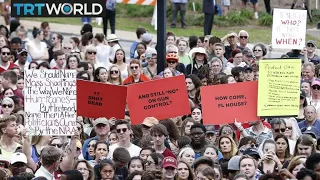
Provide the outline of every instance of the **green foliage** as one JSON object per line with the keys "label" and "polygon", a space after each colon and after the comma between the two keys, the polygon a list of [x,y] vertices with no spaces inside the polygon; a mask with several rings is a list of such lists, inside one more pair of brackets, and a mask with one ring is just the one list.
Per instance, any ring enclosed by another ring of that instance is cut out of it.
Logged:
{"label": "green foliage", "polygon": [[242,11],[241,9],[240,16],[250,20],[253,20],[254,18],[254,12],[248,9],[243,9]]}
{"label": "green foliage", "polygon": [[124,10],[122,11],[123,15],[123,17],[152,17],[154,9],[154,6],[134,5],[136,4],[123,4],[122,7]]}
{"label": "green foliage", "polygon": [[215,16],[214,21],[214,25],[218,26],[219,27],[230,27],[231,25],[229,19],[225,16]]}
{"label": "green foliage", "polygon": [[[202,3],[198,2],[194,2],[195,6],[195,7],[196,12],[201,12],[202,8]],[[192,11],[193,13],[193,2],[189,2],[188,5],[188,11]]]}
{"label": "green foliage", "polygon": [[259,17],[258,24],[262,26],[268,26],[268,27],[272,26],[273,20],[273,16],[269,14],[265,13],[266,14],[261,14]]}
{"label": "green foliage", "polygon": [[230,25],[235,26],[242,26],[248,24],[249,20],[244,16],[241,16],[241,13],[237,12],[238,11],[235,11],[228,13],[228,17],[230,24]]}

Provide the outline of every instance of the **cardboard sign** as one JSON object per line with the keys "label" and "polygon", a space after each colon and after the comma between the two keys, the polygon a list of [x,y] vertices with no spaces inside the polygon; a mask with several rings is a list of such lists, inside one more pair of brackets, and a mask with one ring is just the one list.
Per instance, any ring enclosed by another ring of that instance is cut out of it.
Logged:
{"label": "cardboard sign", "polygon": [[307,14],[307,10],[280,9],[274,9],[273,13],[273,17],[272,40],[272,48],[291,49],[303,49],[305,45],[306,32]]}
{"label": "cardboard sign", "polygon": [[128,104],[130,113],[131,123],[134,124],[139,124],[143,122],[144,118],[149,117],[154,117],[160,120],[163,119],[170,118],[182,115],[190,114],[190,108],[186,86],[185,79],[183,75],[179,75],[171,78],[167,78],[138,84],[133,84],[128,86]]}
{"label": "cardboard sign", "polygon": [[77,90],[78,88],[77,96],[78,102],[77,100],[78,114],[80,116],[95,118],[104,117],[109,118],[114,117],[122,120],[125,116],[126,97],[127,91],[126,86],[120,86],[100,83],[81,80],[77,80]]}
{"label": "cardboard sign", "polygon": [[203,120],[204,124],[212,124],[217,125],[224,124],[233,123],[235,118],[239,122],[257,121],[259,119],[256,112],[257,108],[257,96],[258,84],[257,81],[245,82],[240,83],[228,84],[209,86],[201,86],[201,96],[202,106]]}
{"label": "cardboard sign", "polygon": [[258,106],[258,116],[297,116],[299,113],[300,91],[301,64],[301,59],[284,59],[264,60],[266,59],[259,61],[259,79]]}
{"label": "cardboard sign", "polygon": [[76,105],[76,70],[24,70],[24,83],[25,95],[24,99],[25,121],[25,125],[28,135],[74,135],[75,131],[77,130],[76,121],[77,114],[76,113],[77,106]]}

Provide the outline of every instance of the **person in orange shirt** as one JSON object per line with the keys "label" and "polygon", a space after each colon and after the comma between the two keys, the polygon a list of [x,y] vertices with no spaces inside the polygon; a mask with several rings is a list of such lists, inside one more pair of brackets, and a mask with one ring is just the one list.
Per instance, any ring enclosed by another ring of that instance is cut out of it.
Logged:
{"label": "person in orange shirt", "polygon": [[130,63],[130,71],[131,75],[123,81],[123,85],[128,85],[130,84],[143,82],[150,81],[150,79],[142,73],[141,65],[139,60],[135,59],[133,59]]}

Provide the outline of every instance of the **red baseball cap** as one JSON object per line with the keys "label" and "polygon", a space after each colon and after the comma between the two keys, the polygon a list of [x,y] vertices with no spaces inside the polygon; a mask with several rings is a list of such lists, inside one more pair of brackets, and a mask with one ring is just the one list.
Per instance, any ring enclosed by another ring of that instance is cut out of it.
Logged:
{"label": "red baseball cap", "polygon": [[162,162],[162,166],[163,168],[170,167],[177,168],[177,161],[174,157],[168,156],[169,157],[165,157]]}

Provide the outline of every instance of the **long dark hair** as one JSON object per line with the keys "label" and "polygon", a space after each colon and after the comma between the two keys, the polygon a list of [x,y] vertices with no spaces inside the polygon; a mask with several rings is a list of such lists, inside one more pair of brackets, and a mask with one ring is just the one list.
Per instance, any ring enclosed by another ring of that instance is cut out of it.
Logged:
{"label": "long dark hair", "polygon": [[94,81],[97,82],[101,82],[100,79],[99,80],[97,76],[99,75],[101,69],[105,69],[107,73],[109,71],[105,68],[103,67],[99,67],[96,69],[95,70],[93,73],[94,77]]}
{"label": "long dark hair", "polygon": [[290,152],[290,148],[288,139],[285,135],[281,134],[279,134],[275,137],[275,141],[277,145],[277,140],[282,138],[283,139],[284,139],[287,144],[287,147],[285,151],[285,157],[283,158],[288,159],[291,157]]}
{"label": "long dark hair", "polygon": [[122,49],[118,49],[115,53],[115,55],[113,63],[116,64],[117,62],[117,60],[116,55],[118,51],[122,51],[123,53],[124,58],[123,56],[123,61],[125,64],[126,60],[125,51]]}

